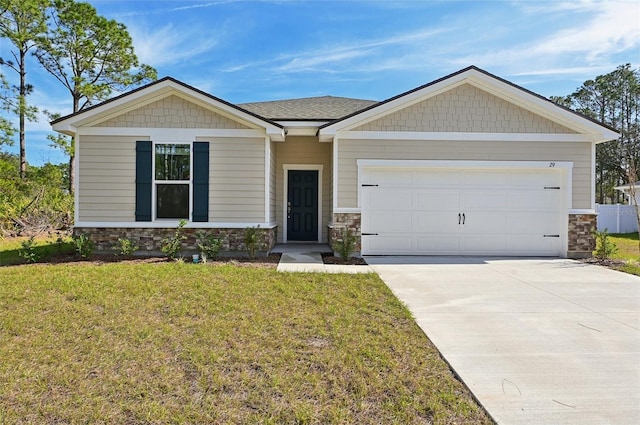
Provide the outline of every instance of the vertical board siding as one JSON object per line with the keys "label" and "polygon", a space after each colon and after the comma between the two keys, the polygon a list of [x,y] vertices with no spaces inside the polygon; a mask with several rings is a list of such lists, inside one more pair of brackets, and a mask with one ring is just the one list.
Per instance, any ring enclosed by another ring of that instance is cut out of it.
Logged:
{"label": "vertical board siding", "polygon": [[78,136],[79,150],[78,188],[79,194],[79,221],[115,222],[122,221],[135,222],[135,215],[136,193],[135,189],[136,169],[136,141],[146,139],[139,137],[105,136]]}
{"label": "vertical board siding", "polygon": [[485,142],[384,140],[348,140],[340,139],[338,146],[338,208],[357,208],[357,159],[426,160],[471,160],[494,161],[569,161],[574,163],[572,178],[572,209],[591,209],[591,180],[593,172],[591,165],[591,144],[587,142],[583,143],[551,142],[540,143],[520,142]]}
{"label": "vertical board siding", "polygon": [[270,176],[269,174],[270,183],[269,187],[270,193],[270,217],[271,221],[275,221],[277,213],[276,209],[277,203],[277,188],[276,183],[277,151],[279,143],[270,142],[270,150],[271,154],[270,159]]}
{"label": "vertical board siding", "polygon": [[331,143],[320,143],[317,137],[313,136],[292,136],[287,138],[285,142],[277,144],[276,179],[276,187],[277,199],[276,216],[278,225],[280,230],[278,233],[278,242],[283,242],[286,236],[283,233],[283,206],[286,202],[286,194],[282,193],[284,186],[284,175],[283,164],[319,164],[323,165],[322,177],[323,181],[319,183],[319,188],[322,192],[322,241],[327,241],[327,228],[331,215],[332,198],[331,187],[331,177],[332,170],[331,166],[332,152],[332,147]]}

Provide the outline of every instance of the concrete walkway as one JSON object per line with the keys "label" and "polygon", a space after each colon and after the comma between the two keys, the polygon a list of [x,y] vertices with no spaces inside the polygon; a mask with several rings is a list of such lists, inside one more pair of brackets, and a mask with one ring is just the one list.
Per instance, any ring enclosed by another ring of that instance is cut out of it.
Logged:
{"label": "concrete walkway", "polygon": [[346,273],[350,274],[363,273],[373,273],[373,269],[366,265],[351,266],[353,265],[324,265],[321,254],[334,252],[329,246],[324,244],[278,244],[271,252],[282,254],[280,261],[277,268],[278,272],[307,272],[330,273]]}
{"label": "concrete walkway", "polygon": [[563,259],[509,259],[458,257],[367,257],[367,261],[397,296],[412,312],[418,324],[497,423],[513,425],[520,424],[640,424],[640,278],[601,267]]}

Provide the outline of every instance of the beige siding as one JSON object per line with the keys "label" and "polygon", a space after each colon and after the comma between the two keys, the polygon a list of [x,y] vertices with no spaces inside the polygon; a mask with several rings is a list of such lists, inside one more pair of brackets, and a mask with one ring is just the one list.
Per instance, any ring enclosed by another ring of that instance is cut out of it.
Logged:
{"label": "beige siding", "polygon": [[473,142],[429,141],[340,140],[338,144],[339,149],[338,180],[338,208],[357,208],[357,159],[431,160],[474,160],[497,161],[568,161],[573,162],[572,208],[585,209],[591,208],[591,180],[593,173],[591,166],[591,143],[570,143],[554,142],[538,143],[516,142]]}
{"label": "beige siding", "polygon": [[199,141],[210,141],[210,177],[209,200],[209,220],[213,222],[231,222],[235,223],[250,222],[263,222],[265,218],[265,181],[265,145],[264,138],[197,138]]}
{"label": "beige siding", "polygon": [[97,127],[125,127],[148,128],[208,128],[231,129],[245,129],[249,127],[223,116],[174,95],[172,95],[98,124]]}
{"label": "beige siding", "polygon": [[79,208],[79,221],[114,222],[135,222],[135,152],[136,140],[149,140],[141,137],[93,136],[80,136],[78,153],[80,164],[78,172]]}
{"label": "beige siding", "polygon": [[320,143],[317,137],[293,137],[287,137],[286,142],[277,144],[276,180],[277,206],[276,211],[276,215],[279,228],[278,237],[278,242],[283,242],[286,236],[282,234],[283,232],[283,206],[286,202],[286,193],[283,193],[285,177],[283,167],[284,164],[306,164],[323,165],[321,188],[322,192],[322,240],[327,242],[327,225],[331,216],[331,178],[332,170],[331,166],[332,150],[332,145],[329,143]]}
{"label": "beige siding", "polygon": [[469,132],[520,133],[576,133],[571,130],[539,116],[468,84],[464,84],[446,92],[408,107],[384,117],[375,120],[354,129],[360,131],[414,131],[437,132]]}

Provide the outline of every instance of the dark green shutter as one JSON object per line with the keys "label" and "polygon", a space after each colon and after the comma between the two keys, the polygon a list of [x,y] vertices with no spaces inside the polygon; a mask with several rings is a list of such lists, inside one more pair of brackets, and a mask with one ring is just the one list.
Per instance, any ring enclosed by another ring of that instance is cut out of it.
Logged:
{"label": "dark green shutter", "polygon": [[209,194],[209,142],[193,142],[193,207],[192,222],[207,222],[209,214],[209,202],[208,198]]}
{"label": "dark green shutter", "polygon": [[136,141],[136,202],[135,217],[136,221],[152,221],[152,162],[153,158],[152,151],[152,141]]}

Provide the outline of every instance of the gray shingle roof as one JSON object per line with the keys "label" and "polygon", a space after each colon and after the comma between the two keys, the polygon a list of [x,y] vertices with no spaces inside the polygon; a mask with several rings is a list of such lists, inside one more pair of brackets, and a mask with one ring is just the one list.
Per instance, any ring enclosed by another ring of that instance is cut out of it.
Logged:
{"label": "gray shingle roof", "polygon": [[378,103],[378,101],[329,96],[324,96],[320,97],[314,97],[294,99],[238,104],[238,106],[250,112],[271,120],[334,120],[353,113]]}

